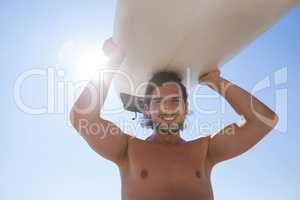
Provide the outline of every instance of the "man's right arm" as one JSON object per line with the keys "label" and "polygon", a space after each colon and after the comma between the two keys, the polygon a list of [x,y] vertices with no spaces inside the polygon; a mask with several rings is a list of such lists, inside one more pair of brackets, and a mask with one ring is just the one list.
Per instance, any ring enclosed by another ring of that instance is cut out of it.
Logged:
{"label": "man's right arm", "polygon": [[[127,152],[127,147],[129,135],[125,134],[122,130],[113,123],[100,117],[100,112],[103,105],[107,96],[108,91],[113,77],[112,73],[104,75],[106,76],[101,79],[99,78],[99,74],[87,84],[83,91],[75,103],[70,112],[70,120],[73,126],[81,135],[86,141],[93,150],[105,158],[114,162],[118,164],[126,158]],[[108,66],[116,66],[120,64],[124,58],[124,54],[121,53],[120,49],[116,50],[117,46],[113,44],[111,39],[106,41],[105,46],[113,45],[114,51],[115,51],[111,57],[110,55],[110,61],[108,62]]]}
{"label": "man's right arm", "polygon": [[97,153],[103,157],[114,162],[119,165],[126,158],[127,152],[127,146],[129,135],[123,133],[121,129],[110,121],[104,119],[99,116],[93,115],[84,115],[77,113],[73,108],[70,114],[70,119],[73,126],[77,131],[85,140],[92,149]]}

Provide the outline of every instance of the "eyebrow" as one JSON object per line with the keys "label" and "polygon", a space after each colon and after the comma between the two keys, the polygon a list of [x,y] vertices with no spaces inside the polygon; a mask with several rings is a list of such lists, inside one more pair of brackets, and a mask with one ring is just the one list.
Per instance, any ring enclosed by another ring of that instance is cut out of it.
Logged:
{"label": "eyebrow", "polygon": [[[152,100],[161,100],[166,97],[153,97]],[[171,97],[172,100],[176,100],[181,98],[183,97],[177,96],[173,97]]]}
{"label": "eyebrow", "polygon": [[152,100],[162,100],[164,98],[160,97],[152,97]]}

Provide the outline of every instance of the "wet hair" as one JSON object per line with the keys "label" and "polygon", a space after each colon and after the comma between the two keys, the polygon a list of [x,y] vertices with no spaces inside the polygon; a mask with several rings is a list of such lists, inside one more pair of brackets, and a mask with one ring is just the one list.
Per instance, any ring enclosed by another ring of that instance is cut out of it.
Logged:
{"label": "wet hair", "polygon": [[[161,86],[165,83],[170,83],[170,82],[178,84],[180,89],[181,89],[183,99],[185,103],[187,103],[187,99],[188,97],[186,88],[182,83],[182,79],[178,73],[174,71],[166,70],[162,70],[154,73],[152,77],[149,81],[146,87],[145,94],[144,104],[148,105],[149,107],[151,100],[151,96],[154,90]],[[150,116],[147,116],[144,112],[144,118],[141,124],[143,128],[144,127],[147,128],[152,128],[153,130],[153,123]],[[181,127],[182,131],[183,127]]]}

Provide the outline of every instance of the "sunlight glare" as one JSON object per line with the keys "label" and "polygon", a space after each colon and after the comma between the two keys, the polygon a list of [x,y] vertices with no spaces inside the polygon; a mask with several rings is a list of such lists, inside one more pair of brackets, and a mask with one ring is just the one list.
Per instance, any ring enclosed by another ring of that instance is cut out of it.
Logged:
{"label": "sunlight glare", "polygon": [[[60,51],[59,54],[59,58],[63,65],[66,65],[71,67],[72,69],[72,73],[77,77],[81,79],[90,79],[99,69],[104,67],[108,60],[108,59],[104,54],[102,50],[99,46],[95,45],[88,44],[85,42],[81,42],[67,41],[63,46]],[[97,44],[99,44],[98,41]]]}

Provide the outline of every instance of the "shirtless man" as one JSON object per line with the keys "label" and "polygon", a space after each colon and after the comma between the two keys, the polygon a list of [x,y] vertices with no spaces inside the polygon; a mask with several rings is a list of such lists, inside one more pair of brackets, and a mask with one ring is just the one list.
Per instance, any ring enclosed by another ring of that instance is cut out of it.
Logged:
{"label": "shirtless man", "polygon": [[[101,85],[96,79],[89,82],[97,89],[96,95],[91,95],[89,87],[85,88],[70,112],[70,119],[74,127],[87,142],[92,149],[100,155],[116,164],[120,172],[122,187],[122,200],[213,200],[213,194],[211,184],[211,172],[213,167],[220,162],[237,156],[248,150],[260,141],[266,134],[272,130],[277,123],[278,119],[277,115],[265,105],[249,93],[221,77],[217,69],[199,78],[199,82],[210,87],[224,97],[238,114],[244,117],[244,124],[231,123],[213,137],[204,137],[191,141],[186,141],[179,136],[187,110],[187,105],[185,88],[181,86],[180,78],[176,77],[176,73],[168,72],[157,73],[152,81],[157,85],[156,89],[149,86],[147,90],[149,97],[144,106],[144,114],[152,121],[153,134],[145,140],[134,138],[123,132],[115,124],[102,118],[99,114],[106,97],[112,77],[107,77]],[[124,51],[110,39],[104,43],[104,50],[110,57],[109,65],[120,65],[124,57]],[[97,102],[89,112],[80,112],[85,108],[89,107],[91,98],[97,98]],[[84,126],[88,125],[89,128],[81,128],[84,120]],[[96,124],[101,128],[94,128]]]}

